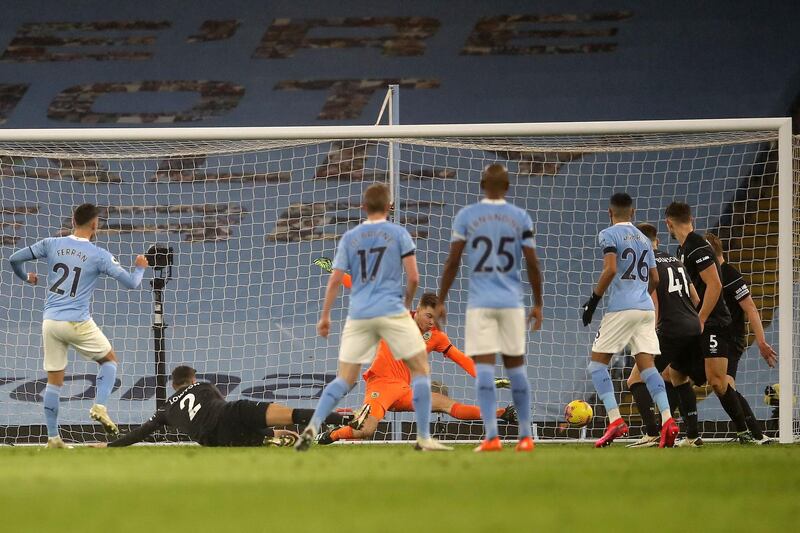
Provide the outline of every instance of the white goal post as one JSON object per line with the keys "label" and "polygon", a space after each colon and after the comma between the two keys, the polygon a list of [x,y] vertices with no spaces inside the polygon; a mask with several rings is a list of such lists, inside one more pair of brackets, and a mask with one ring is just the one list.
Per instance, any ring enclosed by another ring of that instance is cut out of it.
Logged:
{"label": "white goal post", "polygon": [[[672,199],[687,200],[695,210],[699,230],[719,233],[762,304],[769,338],[779,354],[778,371],[768,371],[754,350],[745,356],[738,379],[762,421],[778,414],[771,431],[787,444],[800,436],[800,312],[800,142],[792,138],[790,118],[610,122],[209,128],[0,129],[0,178],[4,260],[17,248],[68,230],[65,219],[75,205],[90,200],[106,210],[98,241],[128,265],[154,241],[175,247],[177,273],[165,296],[168,367],[188,361],[233,398],[253,398],[306,407],[335,370],[336,333],[327,342],[315,337],[314,328],[325,280],[313,264],[315,257],[332,255],[336,237],[357,220],[358,198],[365,182],[392,180],[398,222],[412,226],[421,244],[422,288],[435,291],[449,241],[450,221],[458,208],[479,199],[477,176],[487,162],[507,163],[515,179],[510,200],[528,209],[534,221],[547,290],[544,331],[529,335],[529,370],[535,402],[534,419],[542,439],[578,437],[557,420],[567,400],[593,396],[585,368],[592,332],[579,326],[577,306],[590,289],[601,260],[594,245],[610,190],[629,190],[644,221],[656,223],[671,251],[675,248],[664,231],[663,209]],[[0,317],[0,437],[11,444],[40,437],[42,378],[39,329],[44,291],[21,285],[4,267]],[[100,284],[93,310],[121,357],[120,388],[114,394],[112,409],[125,427],[145,421],[155,407],[154,387],[163,376],[152,376],[150,273],[139,292],[127,292],[112,281]],[[62,401],[61,423],[73,426],[71,441],[98,438],[86,417],[94,369],[71,356],[68,372],[83,376]],[[472,404],[472,384],[450,363],[436,363],[433,370],[456,401]],[[462,342],[466,283],[454,286],[451,322],[445,329],[457,346]],[[728,436],[724,413],[709,400],[700,411],[709,437]],[[444,413],[436,431],[453,439],[478,438],[477,423],[456,423]],[[779,408],[769,415],[759,396],[765,386],[779,383]],[[411,417],[393,414],[390,435],[408,435]],[[364,385],[349,395],[347,407],[360,405]],[[615,379],[619,388],[626,369],[623,362]],[[345,307],[341,298],[336,317],[342,319]]]}

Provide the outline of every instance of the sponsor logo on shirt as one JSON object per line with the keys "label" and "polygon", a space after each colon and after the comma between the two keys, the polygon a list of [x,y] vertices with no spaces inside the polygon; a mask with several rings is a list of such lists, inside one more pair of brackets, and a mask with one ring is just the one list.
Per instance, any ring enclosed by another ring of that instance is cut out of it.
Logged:
{"label": "sponsor logo on shirt", "polygon": [[426,332],[422,335],[423,340],[427,342],[428,341],[430,340],[432,336],[432,332],[430,331]]}
{"label": "sponsor logo on shirt", "polygon": [[710,256],[706,255],[707,256],[703,256],[697,260],[696,259],[696,264],[699,264],[710,259]]}

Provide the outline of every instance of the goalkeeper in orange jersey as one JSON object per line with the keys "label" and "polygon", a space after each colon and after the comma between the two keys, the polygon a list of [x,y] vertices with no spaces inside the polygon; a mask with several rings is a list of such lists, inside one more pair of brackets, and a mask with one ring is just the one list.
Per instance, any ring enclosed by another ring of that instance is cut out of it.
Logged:
{"label": "goalkeeper in orange jersey", "polygon": [[[355,417],[353,426],[363,421],[362,427],[357,430],[350,426],[342,426],[322,433],[318,439],[318,444],[330,444],[338,440],[366,439],[371,438],[387,411],[400,412],[412,412],[413,408],[410,381],[410,373],[406,365],[401,361],[395,360],[387,344],[381,340],[374,362],[363,376],[366,382],[366,388],[364,404]],[[421,298],[416,311],[411,314],[420,330],[428,352],[439,352],[457,364],[475,378],[475,363],[451,343],[447,335],[437,327],[434,318],[438,297],[433,293],[424,293]],[[441,393],[432,392],[432,411],[448,414],[454,418],[462,420],[480,420],[480,412],[478,407],[459,403]],[[496,412],[501,420],[513,423],[517,421],[515,409],[511,405]],[[325,258],[315,259],[315,264],[327,270],[328,262]],[[500,388],[508,386],[508,379],[498,379],[495,384]],[[349,288],[351,282],[350,275],[345,275],[342,284]]]}

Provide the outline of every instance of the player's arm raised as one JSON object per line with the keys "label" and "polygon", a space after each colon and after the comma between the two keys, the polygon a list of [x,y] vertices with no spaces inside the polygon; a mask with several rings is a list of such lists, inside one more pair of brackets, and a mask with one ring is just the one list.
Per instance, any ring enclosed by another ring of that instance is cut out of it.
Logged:
{"label": "player's arm raised", "polygon": [[346,274],[343,270],[333,269],[332,273],[328,280],[323,306],[317,328],[318,334],[326,339],[329,334],[330,330],[330,311],[338,295],[341,284],[343,279]]}
{"label": "player's arm raised", "polygon": [[543,285],[541,272],[537,255],[533,247],[523,246],[522,251],[526,262],[528,279],[533,291],[534,304],[527,319],[534,324],[532,330],[537,331],[541,328],[543,317]]}
{"label": "player's arm raised", "polygon": [[145,270],[145,268],[150,265],[144,255],[137,255],[135,259],[135,268],[133,273],[130,273],[117,262],[111,254],[107,254],[107,256],[102,258],[103,263],[102,267],[102,271],[116,280],[125,287],[129,289],[137,288],[141,283]]}
{"label": "player's arm raised", "polygon": [[705,269],[700,272],[701,278],[706,285],[706,290],[704,295],[701,309],[698,312],[702,330],[706,321],[714,309],[718,300],[721,296],[722,286],[718,271],[713,263],[708,265]]}
{"label": "player's arm raised", "polygon": [[443,269],[438,295],[439,301],[437,312],[438,318],[444,322],[446,321],[446,310],[445,301],[452,284],[456,277],[466,243],[466,240],[454,240],[451,244],[449,254]]}

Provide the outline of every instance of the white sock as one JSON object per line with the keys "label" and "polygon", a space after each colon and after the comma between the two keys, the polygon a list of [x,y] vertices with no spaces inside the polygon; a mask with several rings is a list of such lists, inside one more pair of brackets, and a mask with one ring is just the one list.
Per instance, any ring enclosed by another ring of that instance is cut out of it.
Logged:
{"label": "white sock", "polygon": [[618,408],[613,408],[608,411],[608,417],[610,422],[612,423],[621,418],[620,412]]}

